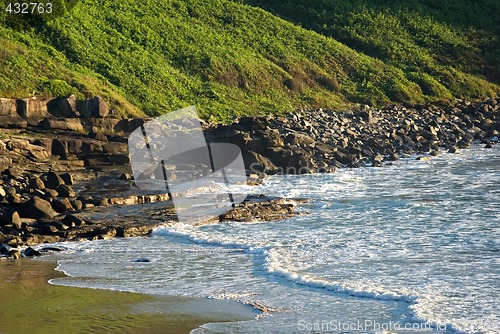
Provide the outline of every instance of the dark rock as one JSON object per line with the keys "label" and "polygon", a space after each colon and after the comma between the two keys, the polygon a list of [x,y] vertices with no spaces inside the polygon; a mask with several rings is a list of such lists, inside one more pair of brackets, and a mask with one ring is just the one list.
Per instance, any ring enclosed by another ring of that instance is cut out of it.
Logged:
{"label": "dark rock", "polygon": [[305,134],[297,133],[292,133],[288,135],[287,135],[285,139],[285,143],[292,145],[299,145],[312,147],[316,142],[313,138]]}
{"label": "dark rock", "polygon": [[107,206],[109,203],[108,199],[106,198],[94,198],[91,203],[95,206]]}
{"label": "dark rock", "polygon": [[79,195],[76,199],[80,201],[84,204],[88,202],[91,202],[93,198],[89,195],[83,194],[81,195]]}
{"label": "dark rock", "polygon": [[41,249],[40,248],[40,252],[44,253],[53,252],[60,252],[64,250],[63,248],[55,247],[51,246],[53,247],[45,247]]}
{"label": "dark rock", "polygon": [[4,171],[0,174],[5,175],[12,179],[18,180],[22,180],[22,177],[23,171],[20,167],[16,166],[14,166],[4,170]]}
{"label": "dark rock", "polygon": [[120,181],[121,180],[127,181],[131,179],[131,178],[130,174],[126,173],[122,173],[119,177]]}
{"label": "dark rock", "polygon": [[62,197],[75,197],[76,194],[75,193],[72,187],[68,186],[64,184],[62,184],[55,190],[57,191],[59,196]]}
{"label": "dark rock", "polygon": [[74,93],[67,98],[60,99],[58,104],[60,112],[61,112],[62,116],[67,117],[77,117],[79,116],[79,112],[77,110],[77,101]]}
{"label": "dark rock", "polygon": [[276,170],[276,167],[269,159],[258,153],[250,151],[244,154],[243,158],[245,163],[245,167],[252,173],[265,172],[269,174]]}
{"label": "dark rock", "polygon": [[8,255],[14,259],[15,260],[19,259],[21,258],[21,254],[19,250],[17,249],[12,249],[9,253]]}
{"label": "dark rock", "polygon": [[81,210],[83,208],[83,204],[82,201],[81,201],[77,199],[73,199],[75,200],[71,200],[71,203],[75,211],[76,210]]}
{"label": "dark rock", "polygon": [[22,205],[19,211],[20,216],[28,218],[32,218],[36,219],[43,218],[52,218],[58,214],[52,208],[50,203],[36,196],[28,201]]}
{"label": "dark rock", "polygon": [[146,258],[139,258],[135,260],[132,262],[143,263],[147,263],[152,261]]}
{"label": "dark rock", "polygon": [[487,143],[484,147],[485,148],[492,148],[493,147],[491,143]]}
{"label": "dark rock", "polygon": [[92,117],[103,118],[108,116],[109,114],[109,109],[107,104],[101,97],[97,96],[94,97],[94,98],[89,101],[89,108],[90,116]]}
{"label": "dark rock", "polygon": [[68,173],[64,173],[60,175],[61,179],[63,180],[66,185],[70,186],[74,185],[74,180],[72,174]]}
{"label": "dark rock", "polygon": [[44,190],[45,188],[44,182],[37,176],[35,175],[30,178],[28,184],[29,188],[35,190]]}
{"label": "dark rock", "polygon": [[30,247],[28,247],[24,250],[24,254],[26,257],[41,256],[42,254],[41,252]]}
{"label": "dark rock", "polygon": [[54,199],[51,203],[52,207],[56,212],[61,213],[71,211],[74,209],[69,199],[68,198],[65,198],[61,199]]}
{"label": "dark rock", "polygon": [[57,173],[53,172],[47,172],[42,175],[42,179],[44,182],[46,188],[55,189],[57,189],[59,186],[64,184],[64,181]]}
{"label": "dark rock", "polygon": [[85,221],[81,218],[72,214],[67,214],[62,221],[65,225],[72,227],[77,226],[81,226],[85,224]]}
{"label": "dark rock", "polygon": [[50,199],[54,199],[58,196],[58,192],[54,189],[46,188],[45,191],[45,198]]}
{"label": "dark rock", "polygon": [[105,134],[101,133],[90,132],[88,136],[90,138],[100,141],[104,142],[108,142],[107,136]]}

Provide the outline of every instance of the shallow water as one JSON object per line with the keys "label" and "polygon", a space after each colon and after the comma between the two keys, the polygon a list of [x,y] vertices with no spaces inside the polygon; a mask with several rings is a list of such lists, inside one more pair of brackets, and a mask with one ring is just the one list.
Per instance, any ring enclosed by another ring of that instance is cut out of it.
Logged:
{"label": "shallow water", "polygon": [[[193,333],[288,333],[340,331],[384,332],[438,332],[499,333],[500,234],[500,144],[491,149],[474,148],[455,155],[445,154],[430,161],[403,160],[382,168],[345,169],[332,174],[271,177],[258,189],[249,187],[247,191],[291,197],[307,197],[311,201],[298,207],[311,214],[277,222],[257,223],[228,223],[196,227],[181,225],[156,229],[153,237],[70,244],[74,252],[58,256],[59,268],[73,277],[54,279],[52,283],[169,295],[195,296],[237,300],[262,305],[270,311],[251,321],[206,324]],[[150,259],[149,263],[132,262],[142,257]]]}

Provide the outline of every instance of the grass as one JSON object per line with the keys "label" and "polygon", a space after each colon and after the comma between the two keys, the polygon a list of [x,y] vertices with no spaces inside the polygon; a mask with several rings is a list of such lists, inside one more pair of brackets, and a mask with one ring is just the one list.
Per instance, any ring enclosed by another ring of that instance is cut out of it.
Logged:
{"label": "grass", "polygon": [[[499,94],[496,44],[498,19],[489,17],[483,26],[449,18],[448,7],[429,9],[422,4],[426,1],[413,0],[399,7],[363,0],[349,2],[326,0],[311,3],[300,0],[290,2],[213,0],[209,2],[198,0],[189,1],[167,0],[161,2],[124,0],[120,2],[87,0],[77,3],[73,9],[61,17],[22,29],[14,29],[5,13],[0,16],[0,96],[9,97],[27,96],[34,90],[45,96],[76,94],[80,98],[101,95],[123,116],[157,115],[192,104],[196,105],[203,118],[228,121],[237,116],[279,113],[299,108],[325,107],[340,108],[354,102],[376,105],[405,101],[416,102],[449,100],[453,97],[493,96]],[[436,6],[447,1],[435,1]]]}

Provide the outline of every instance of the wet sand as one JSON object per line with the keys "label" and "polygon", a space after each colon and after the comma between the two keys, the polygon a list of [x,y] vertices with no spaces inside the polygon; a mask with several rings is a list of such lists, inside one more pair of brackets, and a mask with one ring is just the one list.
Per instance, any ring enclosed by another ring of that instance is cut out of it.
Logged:
{"label": "wet sand", "polygon": [[139,334],[156,333],[185,333],[205,323],[223,321],[250,320],[259,313],[253,308],[233,302],[176,297],[167,297],[115,291],[59,286],[48,284],[49,279],[65,276],[62,272],[54,271],[55,263],[37,260],[23,259],[16,261],[0,262],[0,334],[91,333],[135,333]]}

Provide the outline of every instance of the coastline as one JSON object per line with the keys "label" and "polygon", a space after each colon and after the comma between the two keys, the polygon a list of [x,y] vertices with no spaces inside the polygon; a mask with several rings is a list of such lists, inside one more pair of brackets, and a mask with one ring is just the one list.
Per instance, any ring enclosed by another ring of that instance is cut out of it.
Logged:
{"label": "coastline", "polygon": [[18,261],[5,261],[0,263],[0,334],[31,334],[93,332],[120,333],[187,333],[201,325],[210,322],[249,320],[254,318],[259,313],[255,309],[235,302],[181,297],[154,296],[127,292],[60,286],[47,283],[51,279],[64,276],[64,274],[55,270],[55,263],[49,259],[34,260],[22,259]]}

